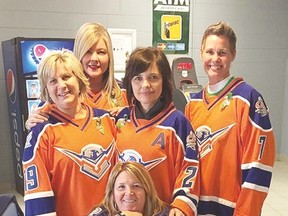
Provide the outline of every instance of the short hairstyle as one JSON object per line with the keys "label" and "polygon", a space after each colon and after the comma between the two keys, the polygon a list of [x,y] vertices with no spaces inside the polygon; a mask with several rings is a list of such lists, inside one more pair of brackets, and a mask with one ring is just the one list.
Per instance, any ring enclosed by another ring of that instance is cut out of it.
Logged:
{"label": "short hairstyle", "polygon": [[[96,22],[92,23],[93,22],[87,22],[82,25],[79,29],[76,35],[74,45],[74,54],[81,62],[83,57],[91,48],[93,46],[101,39],[103,39],[107,49],[109,60],[109,65],[107,71],[103,75],[103,92],[107,93],[107,95],[111,105],[115,105],[111,101],[116,98],[120,104],[118,105],[124,105],[121,104],[122,96],[120,88],[114,76],[114,61],[112,43],[109,33],[105,27],[101,24]],[[110,98],[112,94],[115,98]]]}
{"label": "short hairstyle", "polygon": [[40,63],[38,67],[37,74],[38,78],[40,82],[40,92],[41,90],[40,99],[43,101],[50,101],[49,96],[47,89],[47,84],[49,80],[53,75],[56,69],[59,64],[63,64],[66,69],[73,72],[77,79],[79,84],[80,96],[81,97],[83,98],[86,93],[88,88],[89,88],[89,84],[88,80],[84,74],[83,71],[82,65],[79,61],[73,54],[71,51],[65,50],[61,50],[63,51],[54,51],[48,54]]}
{"label": "short hairstyle", "polygon": [[154,63],[162,76],[163,82],[162,87],[161,100],[166,108],[172,101],[172,94],[174,87],[174,81],[173,76],[169,62],[166,56],[162,50],[152,47],[148,47],[146,48],[136,48],[131,54],[127,62],[126,66],[126,70],[123,82],[123,85],[127,92],[127,98],[129,106],[133,106],[133,102],[135,98],[134,95],[131,83],[132,78],[144,72],[150,68]]}
{"label": "short hairstyle", "polygon": [[108,209],[110,215],[114,215],[119,212],[119,210],[114,199],[114,188],[116,180],[119,174],[126,171],[129,175],[135,177],[142,185],[146,194],[146,198],[143,213],[142,211],[143,216],[152,216],[163,210],[166,205],[159,199],[152,179],[150,175],[144,166],[136,162],[128,161],[126,162],[120,162],[115,165],[110,174],[106,188],[106,192],[103,205]]}
{"label": "short hairstyle", "polygon": [[201,47],[201,52],[203,52],[207,37],[211,35],[223,36],[227,38],[229,40],[230,48],[231,53],[236,53],[236,46],[237,38],[235,33],[233,30],[227,23],[220,21],[220,22],[210,25],[205,31],[202,38]]}

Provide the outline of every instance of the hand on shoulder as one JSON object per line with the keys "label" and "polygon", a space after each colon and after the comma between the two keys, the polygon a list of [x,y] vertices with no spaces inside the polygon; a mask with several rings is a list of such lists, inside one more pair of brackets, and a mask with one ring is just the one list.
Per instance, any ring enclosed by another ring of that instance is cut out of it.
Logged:
{"label": "hand on shoulder", "polygon": [[126,107],[113,107],[115,108],[110,108],[112,109],[108,110],[109,112],[112,116],[116,116],[120,114],[119,113]]}
{"label": "hand on shoulder", "polygon": [[37,124],[39,123],[43,123],[43,122],[48,120],[48,116],[47,113],[44,112],[39,109],[40,110],[35,110],[35,111],[30,113],[26,122],[25,121],[25,126],[27,130],[29,130]]}

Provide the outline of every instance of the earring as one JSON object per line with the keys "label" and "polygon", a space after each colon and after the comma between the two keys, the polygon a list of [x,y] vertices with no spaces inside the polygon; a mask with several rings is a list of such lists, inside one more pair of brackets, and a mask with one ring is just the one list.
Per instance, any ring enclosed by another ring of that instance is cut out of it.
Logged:
{"label": "earring", "polygon": [[113,202],[113,207],[116,209],[114,210],[118,210],[118,208],[116,202]]}
{"label": "earring", "polygon": [[54,103],[51,97],[49,96],[48,100],[52,105]]}

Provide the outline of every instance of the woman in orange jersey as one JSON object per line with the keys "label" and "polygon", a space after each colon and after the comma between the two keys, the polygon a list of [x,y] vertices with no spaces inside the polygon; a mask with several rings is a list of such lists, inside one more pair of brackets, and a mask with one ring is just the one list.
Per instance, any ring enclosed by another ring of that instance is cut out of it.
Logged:
{"label": "woman in orange jersey", "polygon": [[195,136],[190,123],[183,113],[175,108],[172,101],[172,93],[174,86],[173,75],[168,61],[163,51],[156,48],[149,47],[147,48],[140,48],[133,51],[126,65],[126,72],[123,83],[127,91],[127,96],[130,107],[130,118],[126,118],[120,119],[117,123],[118,128],[116,145],[119,158],[120,161],[136,161],[142,164],[149,172],[153,180],[160,199],[171,206],[170,215],[181,216],[187,215],[192,216],[197,214],[196,208],[198,200],[199,187],[198,169],[199,165],[198,160],[198,151]]}
{"label": "woman in orange jersey", "polygon": [[219,22],[208,27],[204,33],[201,46],[201,56],[204,69],[208,76],[209,82],[207,86],[200,92],[193,97],[186,107],[185,114],[190,120],[196,132],[199,146],[201,169],[201,190],[198,208],[198,214],[203,215],[215,215],[228,216],[237,215],[256,216],[260,215],[262,206],[269,189],[275,156],[275,144],[273,132],[269,117],[268,109],[261,94],[251,86],[244,82],[242,78],[237,78],[230,74],[230,66],[236,56],[236,36],[232,28],[227,24],[223,22]]}
{"label": "woman in orange jersey", "polygon": [[[90,90],[87,91],[86,96],[86,101],[90,106],[107,110],[113,115],[117,115],[122,108],[127,105],[126,93],[124,89],[120,89],[117,81],[114,77],[114,62],[111,38],[106,28],[102,25],[98,23],[89,23],[89,22],[82,25],[79,29],[75,38],[74,51],[75,56],[81,61],[85,74],[90,84]],[[47,120],[47,114],[38,108],[38,111],[30,114],[25,125],[28,130],[40,122]],[[42,103],[41,107],[43,107]]]}
{"label": "woman in orange jersey", "polygon": [[112,215],[135,216],[169,216],[169,206],[162,202],[158,196],[153,182],[149,173],[145,168],[145,167],[138,163],[129,161],[124,163],[120,162],[116,164],[112,170],[106,187],[106,191],[105,198],[103,204],[92,211],[88,216],[108,216]]}
{"label": "woman in orange jersey", "polygon": [[95,205],[100,204],[104,196],[109,174],[115,162],[115,138],[116,134],[114,121],[108,112],[101,109],[92,108],[83,102],[89,85],[88,79],[84,76],[81,63],[71,52],[66,51],[50,53],[40,64],[38,70],[38,77],[40,81],[41,95],[41,99],[48,102],[44,109],[47,109],[48,120],[34,126],[27,137],[23,157],[23,162],[25,193],[25,215],[45,215],[72,216],[87,215]]}

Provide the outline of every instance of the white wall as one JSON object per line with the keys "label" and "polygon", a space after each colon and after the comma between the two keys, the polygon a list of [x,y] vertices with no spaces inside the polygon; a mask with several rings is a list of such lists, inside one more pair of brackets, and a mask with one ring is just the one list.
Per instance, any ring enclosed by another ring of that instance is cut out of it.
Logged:
{"label": "white wall", "polygon": [[[201,36],[206,27],[210,24],[221,20],[226,21],[232,25],[238,37],[237,52],[237,57],[232,67],[233,74],[244,77],[246,81],[258,89],[263,95],[270,108],[271,117],[275,132],[277,144],[277,152],[288,156],[288,150],[286,146],[287,132],[280,128],[287,126],[287,103],[283,103],[284,99],[288,102],[288,94],[284,93],[285,85],[288,81],[286,62],[287,62],[288,32],[288,1],[281,0],[191,0],[191,6],[190,44],[189,55],[194,59],[199,83],[205,85],[207,81],[206,76],[202,69],[199,53]],[[54,37],[73,38],[78,28],[86,21],[98,21],[110,28],[132,28],[137,30],[137,46],[150,46],[152,41],[152,1],[144,0],[115,0],[111,1],[95,0],[52,0],[48,1],[28,0],[0,0],[0,42],[17,36],[28,37]],[[8,116],[2,58],[2,48],[0,54],[0,138],[0,192],[12,189],[13,182],[12,157]],[[167,56],[171,61],[176,56]]]}
{"label": "white wall", "polygon": [[[286,72],[284,76],[283,77],[284,82],[285,80],[285,85],[283,91],[284,96],[283,97],[283,107],[281,131],[281,138],[282,142],[281,143],[279,153],[280,151],[280,156],[279,158],[284,160],[287,161],[288,161],[288,139],[287,129],[288,127],[288,114],[287,110],[288,104],[288,59],[286,59]],[[287,52],[286,55],[288,54]]]}

